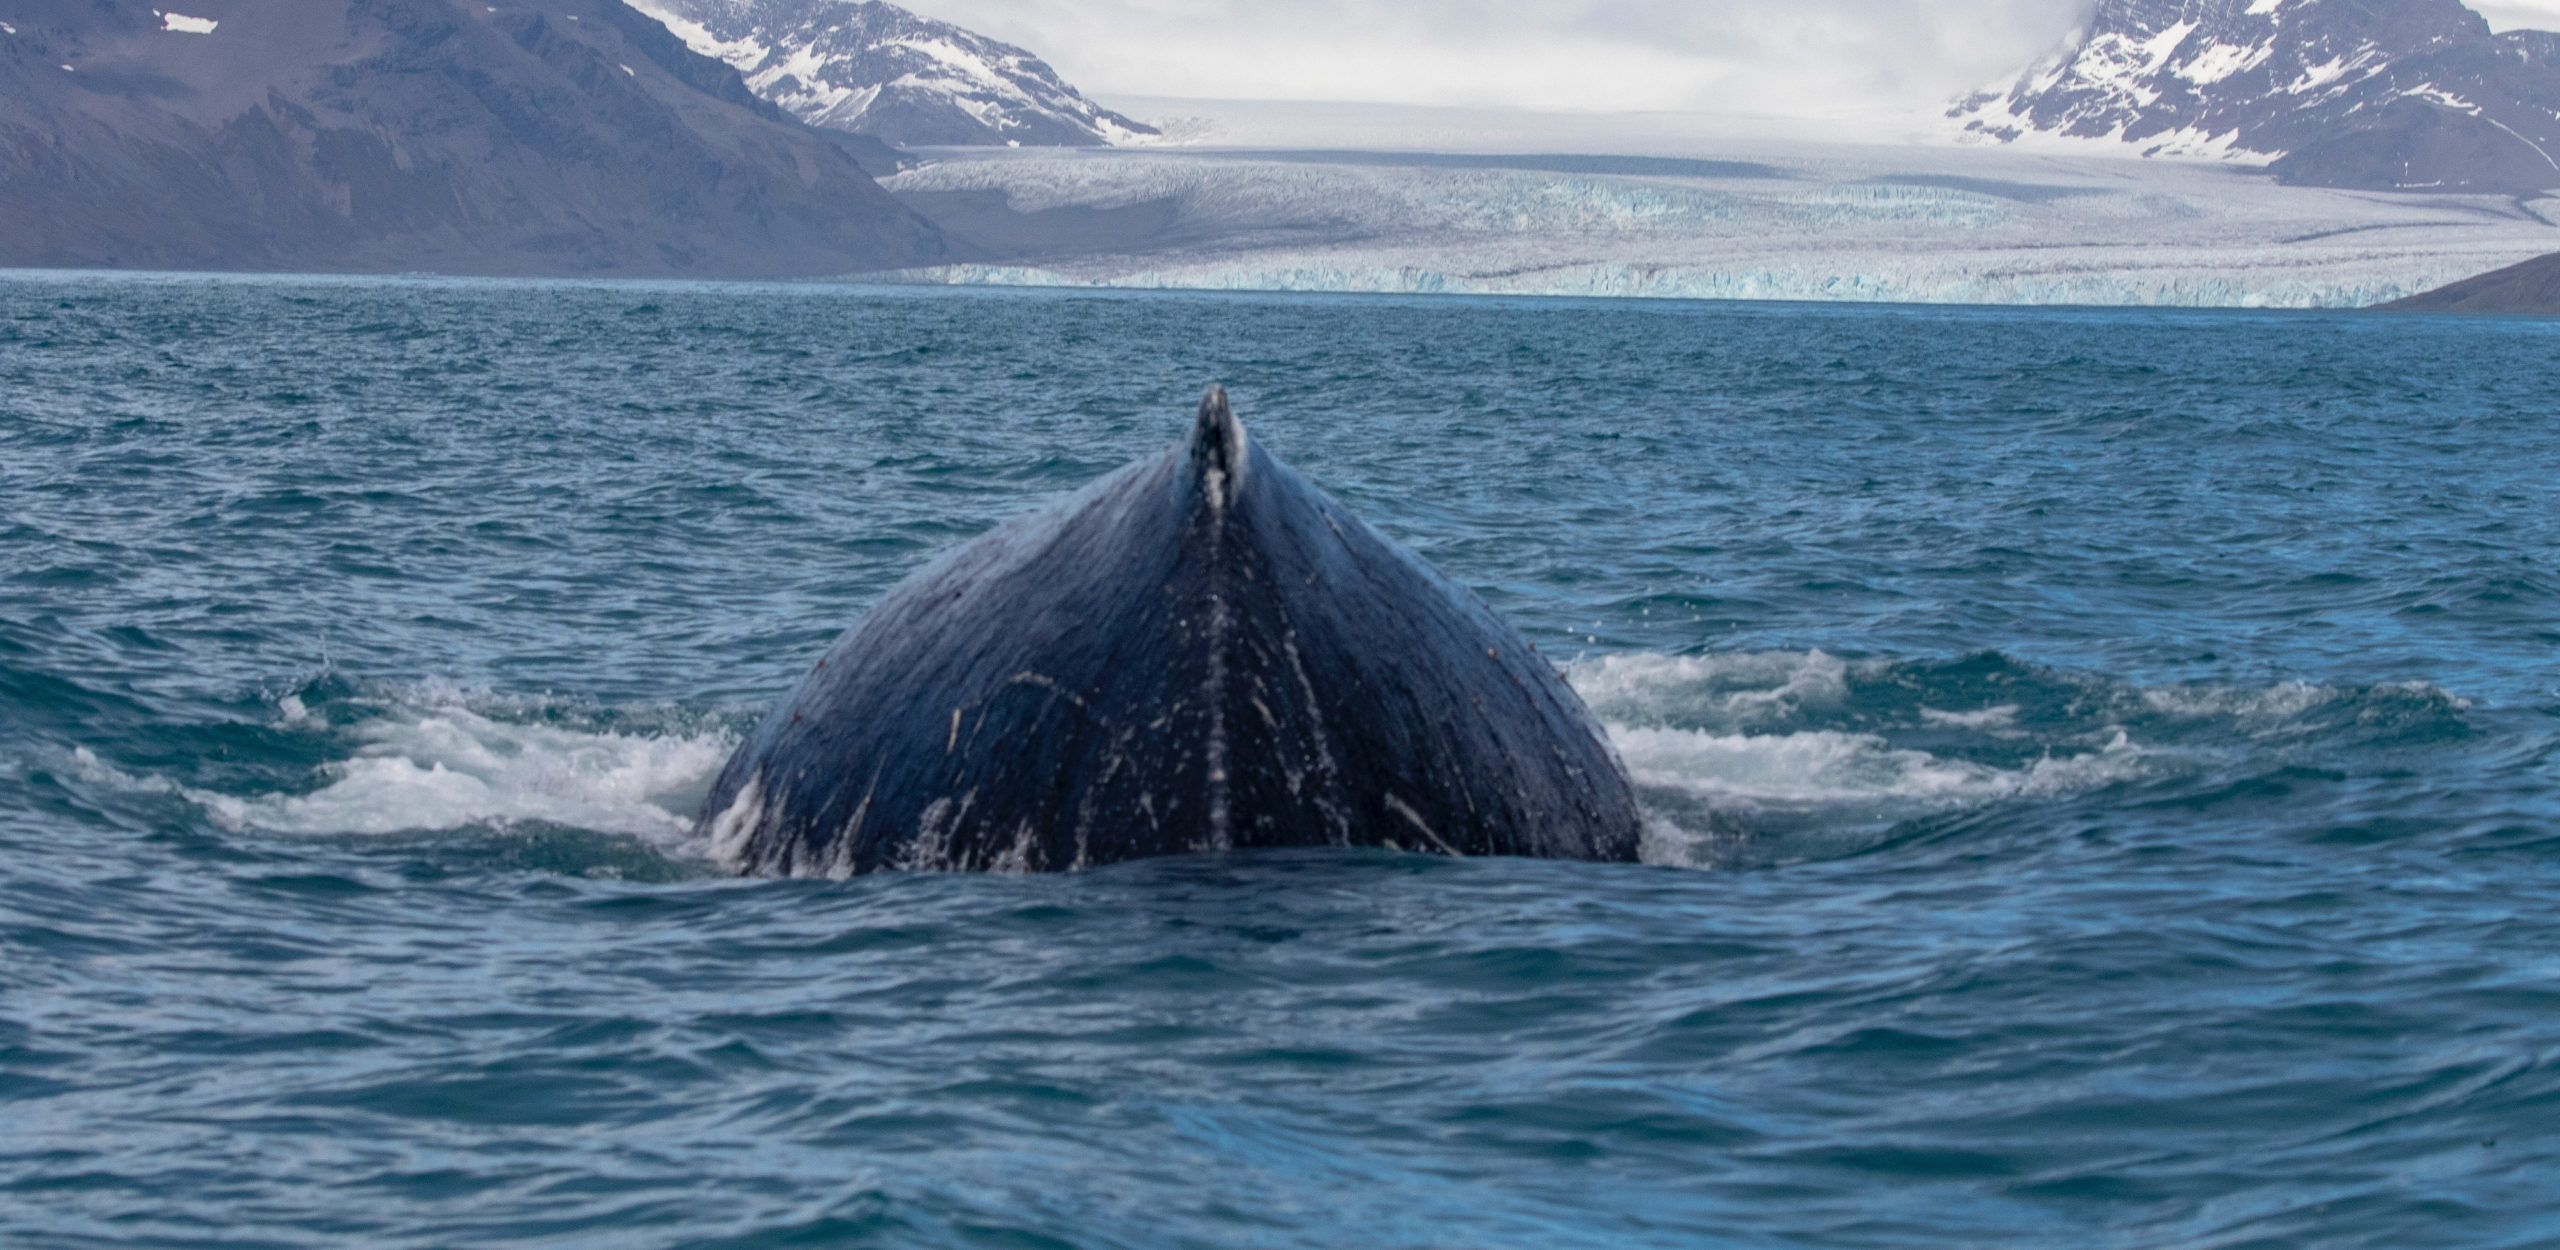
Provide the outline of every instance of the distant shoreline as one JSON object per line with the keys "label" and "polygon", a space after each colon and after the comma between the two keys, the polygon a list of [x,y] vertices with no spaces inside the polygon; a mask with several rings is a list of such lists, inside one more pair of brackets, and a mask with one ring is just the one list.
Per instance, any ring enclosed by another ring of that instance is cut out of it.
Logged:
{"label": "distant shoreline", "polygon": [[1543,307],[1566,311],[1578,306],[1709,307],[1743,310],[1811,310],[1995,314],[2046,313],[2193,316],[2356,316],[2376,312],[2430,311],[2372,306],[2353,308],[2244,307],[2213,305],[2046,304],[1557,294],[1120,285],[952,282],[882,273],[777,279],[451,274],[424,272],[371,273],[187,270],[0,268],[0,285],[99,282],[184,285],[430,286],[463,290],[494,287],[609,289],[676,295],[747,292],[965,298],[992,295],[1134,299],[1162,298],[1440,303]]}

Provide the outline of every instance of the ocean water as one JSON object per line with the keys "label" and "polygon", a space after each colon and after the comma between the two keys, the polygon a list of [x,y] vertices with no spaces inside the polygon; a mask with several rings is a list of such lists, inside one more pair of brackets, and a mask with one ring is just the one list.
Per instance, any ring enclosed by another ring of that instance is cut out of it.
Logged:
{"label": "ocean water", "polygon": [[[1069,292],[15,275],[0,279],[0,1241],[12,1246],[752,1247],[2521,1246],[2560,1243],[2560,323],[2373,316]],[[1264,443],[1498,606],[1559,661],[1610,727],[1656,818],[1646,865],[1607,866],[1319,852],[1172,859],[1049,877],[890,875],[838,883],[728,879],[688,843],[691,810],[737,737],[871,601],[934,552],[1180,436],[1199,385],[1218,378]]]}

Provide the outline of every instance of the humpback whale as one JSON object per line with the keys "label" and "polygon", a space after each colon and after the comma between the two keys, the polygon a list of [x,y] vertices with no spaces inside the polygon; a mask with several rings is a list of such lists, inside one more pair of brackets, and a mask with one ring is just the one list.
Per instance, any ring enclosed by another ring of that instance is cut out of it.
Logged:
{"label": "humpback whale", "polygon": [[1637,858],[1641,822],[1631,784],[1595,719],[1554,668],[1478,598],[1370,527],[1246,435],[1221,387],[1209,387],[1182,442],[961,546],[899,584],[841,638],[739,748],[714,783],[696,827],[715,856],[744,874],[847,877],[882,870],[1061,871],[1159,855],[1275,847],[1366,846],[1435,854],[1627,861]]}

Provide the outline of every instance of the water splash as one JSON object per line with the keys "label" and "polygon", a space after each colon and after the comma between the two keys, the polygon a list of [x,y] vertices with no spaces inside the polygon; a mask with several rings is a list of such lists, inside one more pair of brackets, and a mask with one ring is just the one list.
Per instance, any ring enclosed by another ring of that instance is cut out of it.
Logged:
{"label": "water splash", "polygon": [[1815,650],[1692,655],[1622,653],[1576,665],[1570,678],[1608,729],[1648,810],[1647,861],[1680,866],[1726,867],[1846,855],[1888,839],[1906,822],[2011,803],[2063,798],[2154,776],[2203,771],[2224,755],[2287,743],[2333,746],[2356,737],[2432,737],[2458,731],[2470,704],[2429,684],[2353,686],[2284,682],[2265,686],[2195,683],[2147,687],[2097,675],[2047,669],[1989,654],[1948,661],[1847,660]]}
{"label": "water splash", "polygon": [[[316,788],[234,794],[126,772],[104,763],[85,746],[74,751],[74,768],[84,779],[138,792],[173,794],[192,802],[225,830],[293,835],[379,835],[541,824],[634,837],[663,848],[682,842],[712,777],[737,744],[735,732],[699,717],[676,717],[671,724],[610,727],[554,701],[470,694],[441,683],[331,708],[312,708],[296,693],[277,700],[281,724],[336,735],[351,749],[320,768]],[[334,712],[361,716],[344,728],[331,729],[323,718]]]}

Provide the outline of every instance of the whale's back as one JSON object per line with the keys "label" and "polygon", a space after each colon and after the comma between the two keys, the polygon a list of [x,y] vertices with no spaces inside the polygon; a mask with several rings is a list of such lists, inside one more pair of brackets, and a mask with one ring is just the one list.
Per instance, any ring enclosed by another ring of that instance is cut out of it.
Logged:
{"label": "whale's back", "polygon": [[1060,870],[1173,853],[1278,846],[1388,846],[1445,854],[1625,860],[1635,858],[1640,823],[1631,786],[1589,713],[1551,666],[1477,598],[1373,530],[1244,435],[1214,387],[1187,443],[981,537],[905,581],[841,639],[730,760],[706,801],[701,831],[742,872],[847,876],[886,868]]}

